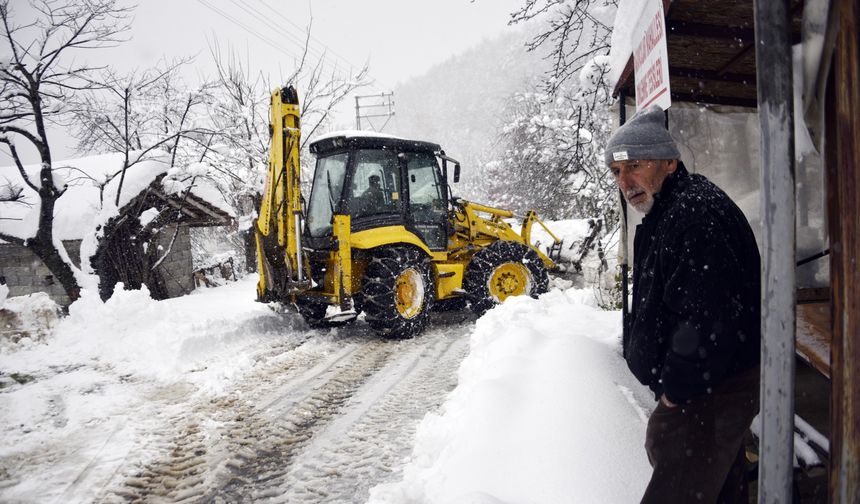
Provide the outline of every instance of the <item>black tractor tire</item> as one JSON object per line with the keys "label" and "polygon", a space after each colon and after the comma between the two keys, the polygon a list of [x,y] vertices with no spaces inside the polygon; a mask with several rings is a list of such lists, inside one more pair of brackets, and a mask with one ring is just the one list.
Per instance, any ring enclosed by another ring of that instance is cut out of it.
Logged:
{"label": "black tractor tire", "polygon": [[321,299],[298,299],[295,303],[297,309],[307,325],[312,329],[324,329],[330,327],[342,327],[355,321],[355,317],[338,320],[326,320],[325,315],[328,310],[329,304]]}
{"label": "black tractor tire", "polygon": [[333,324],[328,324],[325,320],[328,304],[320,300],[298,299],[295,303],[296,308],[307,324],[312,328],[322,328],[329,327]]}
{"label": "black tractor tire", "polygon": [[464,277],[464,287],[471,301],[471,307],[479,316],[500,303],[510,295],[527,295],[535,297],[548,291],[549,279],[547,270],[543,262],[533,249],[521,243],[512,241],[500,240],[480,250],[475,254],[467,267]]}
{"label": "black tractor tire", "polygon": [[416,336],[424,330],[428,322],[431,305],[435,297],[435,285],[429,259],[421,250],[411,247],[384,247],[374,251],[365,269],[359,303],[366,316],[365,320],[375,331],[387,338],[394,339],[404,339]]}

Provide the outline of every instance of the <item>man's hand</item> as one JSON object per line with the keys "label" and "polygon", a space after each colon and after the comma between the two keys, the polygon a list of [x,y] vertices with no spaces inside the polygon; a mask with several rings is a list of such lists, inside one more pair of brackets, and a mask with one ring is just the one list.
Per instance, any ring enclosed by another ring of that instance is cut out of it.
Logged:
{"label": "man's hand", "polygon": [[661,395],[660,400],[666,407],[670,408],[674,408],[678,406],[678,405],[672,402],[667,398],[665,394]]}

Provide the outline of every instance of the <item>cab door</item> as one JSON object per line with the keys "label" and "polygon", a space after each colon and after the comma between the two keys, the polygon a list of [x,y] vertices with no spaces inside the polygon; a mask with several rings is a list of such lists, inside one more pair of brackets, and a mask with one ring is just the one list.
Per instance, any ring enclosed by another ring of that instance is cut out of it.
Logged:
{"label": "cab door", "polygon": [[431,250],[443,250],[447,247],[448,235],[448,223],[447,192],[434,154],[428,152],[420,153],[406,153],[406,177],[408,182],[409,212],[410,224]]}

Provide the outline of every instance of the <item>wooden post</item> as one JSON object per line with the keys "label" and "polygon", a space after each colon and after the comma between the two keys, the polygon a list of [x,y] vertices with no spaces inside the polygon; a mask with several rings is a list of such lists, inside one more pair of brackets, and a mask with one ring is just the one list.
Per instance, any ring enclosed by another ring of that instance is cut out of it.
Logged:
{"label": "wooden post", "polygon": [[830,470],[830,503],[860,503],[860,388],[857,383],[860,378],[860,234],[860,107],[860,36],[858,32],[858,17],[860,13],[860,0],[842,0],[834,2],[833,7],[839,9],[839,34],[836,42],[834,91],[835,127],[826,133],[828,144],[836,147],[836,167],[827,172],[832,176],[828,192],[834,192],[830,220],[832,341],[831,346],[831,447]]}
{"label": "wooden post", "polygon": [[759,503],[788,503],[792,502],[794,415],[795,332],[795,196],[793,118],[792,59],[790,37],[790,0],[754,0],[758,110],[761,129],[761,178],[762,252],[762,325],[761,426],[759,476]]}
{"label": "wooden post", "polygon": [[[622,213],[621,218],[621,234],[620,241],[622,248],[621,278],[622,284],[622,338],[625,343],[628,337],[627,330],[628,330],[629,304],[629,291],[628,287],[629,271],[627,213],[627,208],[626,201],[623,194],[619,188],[618,194],[619,194]],[[619,94],[619,127],[626,123],[626,93],[622,89]]]}

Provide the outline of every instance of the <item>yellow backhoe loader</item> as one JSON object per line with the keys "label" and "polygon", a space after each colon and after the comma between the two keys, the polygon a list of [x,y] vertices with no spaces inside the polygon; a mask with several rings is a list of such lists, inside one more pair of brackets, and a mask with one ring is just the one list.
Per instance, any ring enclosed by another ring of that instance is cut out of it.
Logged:
{"label": "yellow backhoe loader", "polygon": [[[305,207],[300,185],[300,121],[297,91],[291,86],[273,91],[271,99],[271,144],[266,185],[255,228],[259,269],[258,300],[293,303],[311,326],[341,323],[364,312],[366,322],[379,333],[390,338],[414,337],[425,328],[431,305],[437,301],[464,299],[480,314],[510,296],[539,294],[548,289],[548,271],[557,268],[553,261],[530,242],[530,233],[535,222],[546,228],[533,211],[528,213],[518,234],[504,219],[512,218],[514,213],[452,197],[448,183],[449,167],[453,165],[452,181],[459,181],[460,163],[447,156],[437,144],[363,132],[332,133],[312,142],[310,150],[317,158],[310,197]],[[546,229],[558,245],[560,241]]]}

